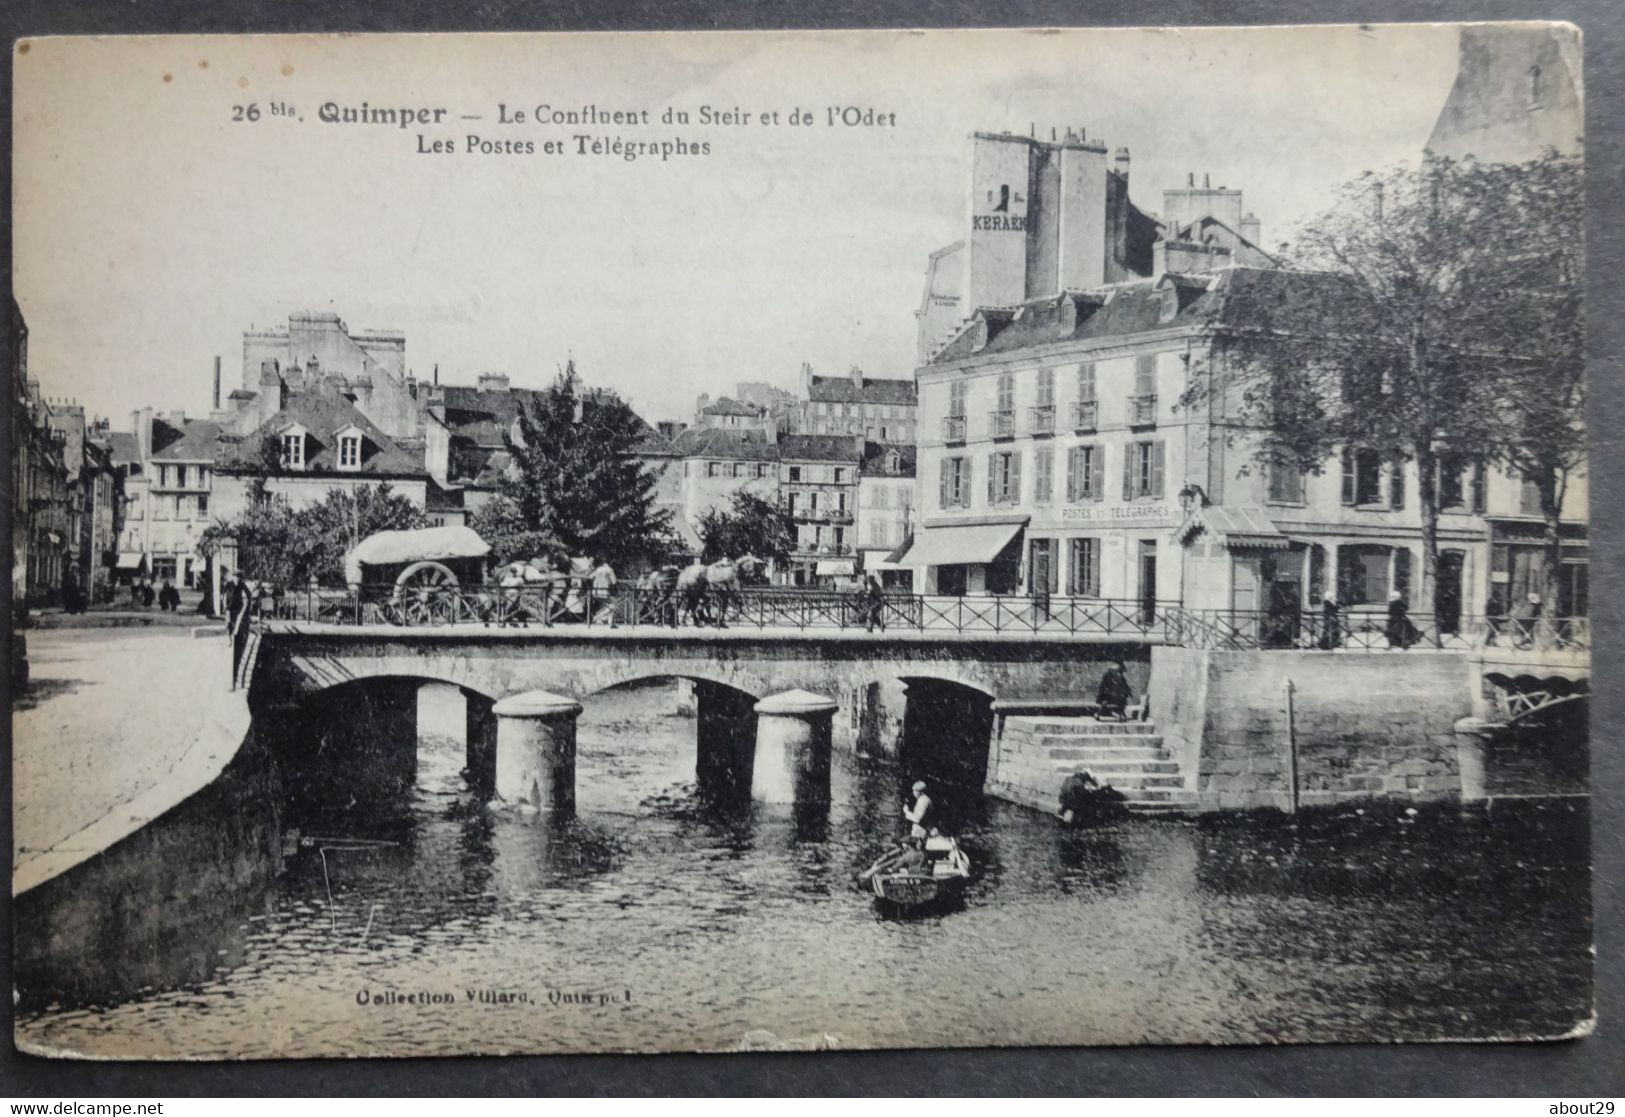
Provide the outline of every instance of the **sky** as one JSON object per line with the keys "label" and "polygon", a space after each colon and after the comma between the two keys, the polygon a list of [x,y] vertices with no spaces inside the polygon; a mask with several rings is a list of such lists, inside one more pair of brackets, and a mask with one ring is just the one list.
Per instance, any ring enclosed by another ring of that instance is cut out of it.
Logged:
{"label": "sky", "polygon": [[[14,287],[30,331],[30,369],[48,396],[73,398],[127,430],[133,407],[208,412],[214,355],[222,356],[226,392],[242,381],[242,330],[284,323],[292,311],[335,311],[351,328],[404,330],[408,365],[419,377],[468,384],[482,371],[507,371],[516,386],[542,386],[572,357],[586,381],[615,388],[649,419],[691,418],[697,394],[730,394],[739,380],[796,387],[803,361],[820,373],[910,377],[926,256],[965,231],[971,131],[1075,129],[1132,153],[1131,197],[1150,212],[1191,172],[1242,191],[1272,247],[1360,172],[1417,159],[1456,74],[1457,29],[1443,24],[1376,27],[972,32],[756,33],[41,39],[15,56]],[[498,104],[534,117],[538,105],[650,111],[650,125],[498,123]],[[710,144],[709,155],[626,159],[577,153],[573,135]],[[324,103],[431,109],[424,126],[322,124],[317,110]],[[536,145],[531,155],[465,151],[469,135]],[[891,123],[828,124],[829,107],[871,108]],[[700,123],[701,107],[752,112],[749,124]],[[419,136],[451,143],[454,154],[419,153]],[[662,124],[665,108],[690,112],[688,125]],[[260,119],[233,121],[233,107],[252,105]],[[810,111],[811,126],[787,123],[796,108]]]}

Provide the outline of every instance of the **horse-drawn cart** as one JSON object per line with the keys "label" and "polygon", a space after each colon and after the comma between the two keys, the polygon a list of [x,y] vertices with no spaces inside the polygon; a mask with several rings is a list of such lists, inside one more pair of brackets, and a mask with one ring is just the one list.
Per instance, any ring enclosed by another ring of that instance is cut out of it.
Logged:
{"label": "horse-drawn cart", "polygon": [[346,555],[345,571],[350,593],[346,601],[324,605],[323,613],[331,611],[337,621],[347,608],[358,621],[376,620],[397,625],[444,624],[482,620],[481,592],[489,546],[475,531],[458,525],[423,529],[379,532],[367,537]]}

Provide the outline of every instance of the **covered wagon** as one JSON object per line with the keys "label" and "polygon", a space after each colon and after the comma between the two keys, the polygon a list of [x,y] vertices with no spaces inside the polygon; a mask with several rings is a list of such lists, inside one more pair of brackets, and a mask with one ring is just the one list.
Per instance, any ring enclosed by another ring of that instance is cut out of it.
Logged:
{"label": "covered wagon", "polygon": [[365,538],[345,556],[345,575],[359,612],[377,613],[382,621],[398,624],[449,623],[480,618],[480,593],[490,547],[474,530],[459,525],[379,532]]}

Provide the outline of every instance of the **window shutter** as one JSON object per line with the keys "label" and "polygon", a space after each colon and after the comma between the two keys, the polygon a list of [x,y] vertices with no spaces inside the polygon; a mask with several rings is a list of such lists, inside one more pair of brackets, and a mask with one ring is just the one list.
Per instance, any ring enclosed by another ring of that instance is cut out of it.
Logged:
{"label": "window shutter", "polygon": [[1022,499],[1021,469],[1022,465],[1022,453],[1018,451],[1010,454],[1010,475],[1008,499],[1014,503],[1020,503]]}
{"label": "window shutter", "polygon": [[939,500],[939,507],[946,509],[950,507],[950,470],[954,460],[944,457],[940,463]]}
{"label": "window shutter", "polygon": [[1067,502],[1075,502],[1078,498],[1078,474],[1080,454],[1080,447],[1069,448],[1067,460],[1067,474],[1066,497]]}
{"label": "window shutter", "polygon": [[1408,548],[1400,547],[1394,551],[1394,591],[1399,593],[1408,603],[1411,577],[1411,553]]}
{"label": "window shutter", "polygon": [[1346,506],[1353,506],[1356,502],[1356,481],[1355,456],[1352,448],[1345,447],[1342,452],[1341,466],[1342,474],[1342,492],[1341,503]]}
{"label": "window shutter", "polygon": [[1081,541],[1074,538],[1068,542],[1066,558],[1067,574],[1067,594],[1074,597],[1078,594],[1078,575],[1077,567]]}
{"label": "window shutter", "polygon": [[1395,459],[1389,463],[1390,491],[1390,508],[1396,510],[1405,508],[1405,478],[1403,461]]}
{"label": "window shutter", "polygon": [[1079,369],[1079,400],[1086,403],[1096,401],[1096,377],[1095,366],[1093,362],[1084,362]]}
{"label": "window shutter", "polygon": [[1123,497],[1125,501],[1132,500],[1134,496],[1134,488],[1133,465],[1138,444],[1129,442],[1126,446],[1123,473]]}
{"label": "window shutter", "polygon": [[1152,494],[1154,498],[1161,499],[1164,494],[1165,456],[1165,442],[1158,441],[1153,444],[1152,477],[1151,482]]}
{"label": "window shutter", "polygon": [[987,458],[988,464],[987,489],[987,501],[990,506],[997,502],[997,453],[990,453]]}
{"label": "window shutter", "polygon": [[1308,591],[1312,607],[1318,608],[1325,591],[1326,559],[1326,549],[1322,544],[1310,544],[1309,553],[1309,584]]}
{"label": "window shutter", "polygon": [[1096,540],[1090,540],[1087,549],[1088,568],[1087,573],[1087,588],[1086,592],[1088,596],[1100,596],[1100,548]]}
{"label": "window shutter", "polygon": [[1089,488],[1093,501],[1100,502],[1104,500],[1104,478],[1105,446],[1096,446],[1090,453],[1087,464],[1090,470]]}
{"label": "window shutter", "polygon": [[1474,461],[1472,468],[1472,479],[1471,508],[1473,512],[1483,514],[1486,510],[1486,489],[1485,466],[1482,461]]}
{"label": "window shutter", "polygon": [[1060,592],[1059,571],[1060,558],[1058,541],[1045,543],[1048,549],[1049,561],[1047,565],[1047,593],[1056,594]]}

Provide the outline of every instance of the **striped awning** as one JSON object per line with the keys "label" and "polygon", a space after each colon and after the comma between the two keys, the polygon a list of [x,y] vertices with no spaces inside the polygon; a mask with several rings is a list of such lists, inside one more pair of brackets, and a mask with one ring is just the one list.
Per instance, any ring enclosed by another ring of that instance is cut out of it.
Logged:
{"label": "striped awning", "polygon": [[1259,549],[1282,550],[1291,548],[1291,540],[1282,534],[1262,508],[1207,506],[1191,509],[1176,533],[1176,539],[1182,544],[1189,544],[1201,531],[1206,531],[1229,549]]}

